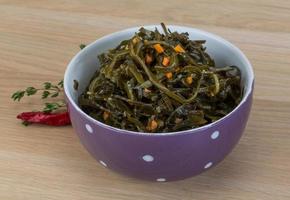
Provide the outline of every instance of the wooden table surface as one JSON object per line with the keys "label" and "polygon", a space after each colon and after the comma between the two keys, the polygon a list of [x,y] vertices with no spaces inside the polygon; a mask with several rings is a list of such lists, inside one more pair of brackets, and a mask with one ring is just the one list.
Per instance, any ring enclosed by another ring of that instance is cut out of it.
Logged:
{"label": "wooden table surface", "polygon": [[[190,199],[223,200],[227,199],[238,200],[290,199],[290,30],[290,1],[279,0],[251,1],[253,0],[195,1],[184,0],[150,1],[116,0],[112,1],[76,0],[0,0],[0,95],[1,99],[0,110],[0,200],[89,200],[93,199],[104,200],[112,199],[125,200]],[[42,108],[38,97],[24,99],[22,103],[13,103],[10,98],[11,93],[27,86],[39,86],[45,81],[56,81],[61,80],[67,64],[78,51],[79,43],[89,43],[100,37],[118,30],[138,25],[155,24],[162,21],[169,24],[184,25],[203,29],[222,36],[242,49],[252,63],[255,73],[256,81],[253,107],[245,133],[234,151],[218,166],[199,176],[181,181],[165,183],[146,182],[122,176],[103,168],[85,151],[71,127],[56,128],[41,126],[24,127],[15,117],[19,112]]]}

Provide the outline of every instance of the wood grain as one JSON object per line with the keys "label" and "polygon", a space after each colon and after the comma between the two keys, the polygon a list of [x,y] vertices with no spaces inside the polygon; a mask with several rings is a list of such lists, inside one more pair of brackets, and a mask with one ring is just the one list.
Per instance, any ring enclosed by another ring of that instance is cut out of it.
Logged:
{"label": "wood grain", "polygon": [[[137,199],[141,200],[154,199],[166,200],[171,199],[243,200],[290,199],[290,58],[290,1],[275,0],[255,1],[248,0],[202,1],[176,1],[170,0],[166,1],[98,0],[46,0],[0,0],[0,102],[0,199],[19,200],[42,200],[46,199],[57,200],[88,200],[93,199],[104,200],[113,199],[124,200]],[[14,118],[18,112],[41,108],[41,104],[37,98],[26,99],[21,103],[13,103],[10,99],[11,92],[32,85],[38,85],[47,80],[56,81],[61,80],[68,61],[79,51],[78,46],[81,43],[89,43],[106,34],[132,26],[159,23],[160,21],[199,28],[218,34],[232,42],[243,50],[254,66],[256,82],[253,108],[247,128],[239,144],[229,156],[218,166],[199,176],[182,181],[161,184],[142,181],[121,176],[103,168],[84,150],[71,127],[54,128],[41,126],[24,127]]]}

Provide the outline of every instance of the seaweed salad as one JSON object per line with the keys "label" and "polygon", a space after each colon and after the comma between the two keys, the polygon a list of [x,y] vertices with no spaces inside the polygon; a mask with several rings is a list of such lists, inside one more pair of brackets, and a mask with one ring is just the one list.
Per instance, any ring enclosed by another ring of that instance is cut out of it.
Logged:
{"label": "seaweed salad", "polygon": [[83,111],[97,120],[114,127],[132,131],[155,133],[162,133],[186,130],[202,126],[214,122],[231,112],[239,103],[242,97],[241,79],[240,70],[235,66],[226,66],[216,67],[214,61],[206,51],[205,40],[190,40],[188,33],[171,32],[162,22],[163,34],[157,30],[151,31],[142,27],[132,38],[120,42],[118,46],[98,56],[100,64],[88,86],[79,98],[79,105]]}

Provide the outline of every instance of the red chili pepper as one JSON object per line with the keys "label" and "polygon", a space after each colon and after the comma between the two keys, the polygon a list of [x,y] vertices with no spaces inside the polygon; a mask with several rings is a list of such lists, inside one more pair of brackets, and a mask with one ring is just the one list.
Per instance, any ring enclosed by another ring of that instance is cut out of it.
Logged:
{"label": "red chili pepper", "polygon": [[59,126],[70,125],[71,123],[68,112],[57,113],[53,113],[35,112],[23,112],[17,116],[17,118],[29,123],[35,123],[44,124],[52,126]]}

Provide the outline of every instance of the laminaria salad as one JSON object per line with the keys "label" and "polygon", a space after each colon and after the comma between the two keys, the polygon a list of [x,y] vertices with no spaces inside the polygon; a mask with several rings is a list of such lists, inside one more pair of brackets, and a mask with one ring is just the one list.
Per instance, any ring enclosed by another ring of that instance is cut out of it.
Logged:
{"label": "laminaria salad", "polygon": [[214,61],[206,51],[205,40],[190,40],[188,33],[172,32],[161,22],[163,30],[162,34],[156,29],[152,31],[142,28],[131,38],[120,42],[118,46],[98,56],[100,67],[96,66],[96,71],[85,91],[81,94],[78,100],[79,105],[84,112],[99,121],[111,126],[132,131],[155,133],[170,132],[186,130],[202,126],[213,122],[228,114],[238,105],[242,98],[241,77],[240,70],[235,66],[222,66],[216,67]]}

